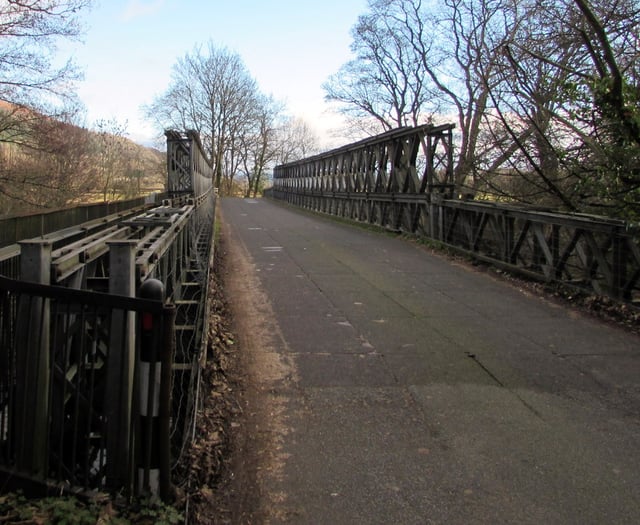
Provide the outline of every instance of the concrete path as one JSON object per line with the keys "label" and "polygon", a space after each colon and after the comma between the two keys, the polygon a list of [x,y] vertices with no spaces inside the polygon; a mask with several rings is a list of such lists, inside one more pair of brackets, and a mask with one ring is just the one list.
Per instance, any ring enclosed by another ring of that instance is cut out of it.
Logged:
{"label": "concrete path", "polygon": [[398,238],[345,225],[264,200],[223,199],[222,203],[223,233],[227,239],[233,311],[246,331],[239,342],[259,385],[246,412],[253,417],[247,445],[255,475],[254,493],[261,499],[252,522],[316,524],[614,524],[640,524],[640,338],[572,312]]}

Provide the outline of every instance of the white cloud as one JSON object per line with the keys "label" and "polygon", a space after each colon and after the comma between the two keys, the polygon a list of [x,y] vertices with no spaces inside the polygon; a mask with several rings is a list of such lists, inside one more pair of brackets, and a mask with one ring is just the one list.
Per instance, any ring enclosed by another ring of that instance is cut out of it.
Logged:
{"label": "white cloud", "polygon": [[149,1],[143,0],[130,0],[124,10],[122,17],[125,22],[131,21],[133,19],[155,13],[161,9],[165,2],[164,0],[153,0]]}

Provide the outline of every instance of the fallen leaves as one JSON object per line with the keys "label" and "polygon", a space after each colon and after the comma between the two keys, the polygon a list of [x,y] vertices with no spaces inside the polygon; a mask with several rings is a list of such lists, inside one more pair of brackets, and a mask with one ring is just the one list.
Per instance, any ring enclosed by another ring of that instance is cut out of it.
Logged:
{"label": "fallen leaves", "polygon": [[192,524],[229,523],[230,510],[225,507],[223,484],[225,477],[229,475],[231,452],[231,434],[241,414],[241,408],[236,396],[238,379],[235,342],[236,338],[229,328],[230,321],[221,280],[218,274],[224,271],[223,251],[219,247],[216,251],[215,272],[212,276],[210,292],[213,296],[212,310],[209,314],[209,342],[206,365],[202,371],[200,399],[202,403],[197,416],[195,438],[176,470],[178,493],[182,494],[183,506],[188,509],[188,522]]}

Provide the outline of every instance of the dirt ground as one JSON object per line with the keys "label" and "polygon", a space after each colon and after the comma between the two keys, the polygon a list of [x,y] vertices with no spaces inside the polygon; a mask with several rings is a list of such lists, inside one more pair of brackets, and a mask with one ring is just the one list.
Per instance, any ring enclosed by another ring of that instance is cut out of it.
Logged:
{"label": "dirt ground", "polygon": [[259,284],[241,247],[229,246],[223,233],[216,249],[215,274],[211,284],[214,295],[214,310],[211,314],[210,335],[211,345],[203,378],[202,407],[197,426],[197,438],[183,467],[186,481],[179,494],[188,522],[194,524],[251,524],[268,522],[277,510],[278,495],[263,490],[271,476],[278,476],[284,465],[284,458],[280,455],[282,437],[286,434],[284,410],[293,376],[290,364],[276,347],[282,340],[267,298],[263,297]]}
{"label": "dirt ground", "polygon": [[210,314],[209,336],[210,342],[206,366],[202,376],[201,408],[197,423],[196,439],[182,467],[185,480],[178,493],[179,506],[183,507],[188,523],[203,524],[250,523],[248,516],[256,504],[252,489],[254,474],[250,469],[239,469],[238,466],[250,464],[249,457],[240,462],[240,457],[251,452],[246,446],[244,428],[248,398],[251,394],[247,389],[247,364],[243,357],[233,320],[226,298],[227,282],[222,278],[228,275],[225,243],[222,239],[216,248],[215,261],[215,273],[212,278],[211,291],[214,295],[213,310]]}

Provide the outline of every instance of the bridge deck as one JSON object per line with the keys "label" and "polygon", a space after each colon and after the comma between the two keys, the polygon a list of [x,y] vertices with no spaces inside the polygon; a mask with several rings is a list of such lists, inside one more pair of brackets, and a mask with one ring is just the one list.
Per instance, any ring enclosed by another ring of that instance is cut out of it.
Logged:
{"label": "bridge deck", "polygon": [[247,491],[261,496],[257,515],[274,523],[635,523],[640,522],[640,339],[530,295],[508,284],[399,239],[311,216],[265,200],[222,200],[223,234],[229,239],[228,289],[241,337],[239,347],[248,360],[254,383],[245,413],[248,438],[244,458],[256,481]]}

